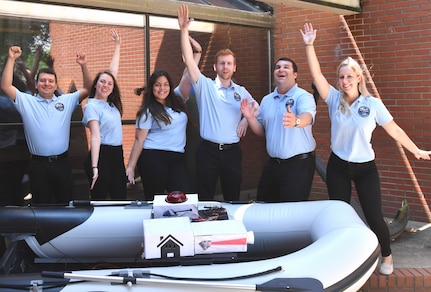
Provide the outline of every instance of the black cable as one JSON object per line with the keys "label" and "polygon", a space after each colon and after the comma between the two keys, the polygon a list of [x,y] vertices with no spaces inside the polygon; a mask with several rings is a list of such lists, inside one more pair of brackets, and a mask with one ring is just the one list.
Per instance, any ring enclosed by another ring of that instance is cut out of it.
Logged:
{"label": "black cable", "polygon": [[[196,278],[180,277],[176,277],[159,274],[153,273],[148,273],[142,272],[141,276],[154,276],[158,277],[172,280],[193,281],[219,281],[236,280],[252,278],[277,272],[281,271],[283,267],[279,266],[278,267],[268,270],[252,274],[237,276],[233,277],[215,278]],[[122,276],[119,274],[112,274],[109,276]]]}

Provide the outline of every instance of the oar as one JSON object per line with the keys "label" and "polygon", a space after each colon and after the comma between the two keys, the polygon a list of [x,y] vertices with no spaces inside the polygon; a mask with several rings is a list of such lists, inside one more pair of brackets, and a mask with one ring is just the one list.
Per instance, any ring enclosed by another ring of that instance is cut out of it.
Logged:
{"label": "oar", "polygon": [[[142,201],[138,200],[132,201],[133,200],[111,201],[104,201],[84,200],[74,200],[69,202],[69,206],[121,206],[130,205],[145,206],[153,204],[153,201]],[[202,205],[209,204],[217,204],[219,205],[223,202],[213,201],[201,201],[198,203]],[[244,203],[242,202],[237,202],[240,203]],[[246,202],[249,203],[251,202]]]}
{"label": "oar", "polygon": [[[84,200],[73,200],[69,202],[69,206],[123,206],[128,205],[145,206],[153,204],[153,201],[142,201],[138,200],[132,201],[133,200],[111,201],[104,201]],[[206,204],[211,205],[219,205],[223,203],[236,204],[249,204],[258,203],[260,202],[252,201],[199,201],[199,205],[201,205],[205,206]]]}
{"label": "oar", "polygon": [[[153,204],[153,201],[141,201],[137,200],[133,201],[126,200],[122,201],[102,201],[82,200],[74,200],[69,203],[72,205],[82,205],[103,206],[113,206],[111,205],[117,206],[136,204],[148,205]],[[256,201],[252,201],[248,200],[250,201],[199,201],[199,204],[202,205],[208,204],[209,205],[219,205],[224,203],[235,204],[247,204],[260,203]]]}
{"label": "oar", "polygon": [[105,276],[89,275],[73,273],[53,272],[45,271],[41,273],[43,277],[72,279],[90,281],[114,283],[124,284],[128,286],[131,286],[135,284],[153,284],[176,285],[182,285],[206,288],[233,289],[237,289],[253,291],[284,291],[291,292],[308,291],[319,292],[324,291],[322,283],[318,280],[313,278],[276,278],[262,284],[244,284],[224,283],[212,281],[211,282],[190,280],[186,281],[182,280],[157,279],[151,278],[140,278],[132,276]]}
{"label": "oar", "polygon": [[153,201],[126,201],[128,200],[122,201],[100,201],[80,200],[74,200],[69,203],[69,206],[126,206],[128,205],[141,207],[142,206],[147,206],[153,203]]}

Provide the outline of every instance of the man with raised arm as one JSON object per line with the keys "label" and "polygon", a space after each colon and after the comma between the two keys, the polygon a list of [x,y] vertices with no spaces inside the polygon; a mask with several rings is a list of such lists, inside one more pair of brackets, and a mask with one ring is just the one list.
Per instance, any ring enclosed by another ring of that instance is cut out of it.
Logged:
{"label": "man with raised arm", "polygon": [[16,108],[22,117],[26,139],[31,156],[31,160],[29,164],[29,176],[31,185],[32,201],[36,203],[66,203],[72,199],[72,192],[71,163],[68,157],[71,117],[73,112],[83,99],[87,97],[91,87],[92,81],[86,63],[86,56],[78,53],[76,60],[81,67],[83,74],[84,88],[69,94],[57,95],[57,77],[55,71],[51,68],[44,68],[39,71],[36,80],[36,97],[20,91],[12,84],[15,59],[21,56],[21,47],[13,46],[9,49],[6,65],[2,74],[1,86],[6,95],[13,101]]}
{"label": "man with raised arm", "polygon": [[178,12],[178,20],[181,31],[181,45],[183,57],[195,92],[199,113],[201,141],[196,154],[197,187],[200,199],[213,199],[218,177],[220,181],[224,200],[234,201],[239,199],[242,177],[242,151],[239,145],[240,137],[245,135],[248,125],[245,119],[241,120],[240,104],[242,99],[247,99],[251,102],[255,101],[248,91],[242,86],[236,84],[231,80],[236,68],[235,54],[229,49],[223,49],[216,53],[214,69],[217,75],[214,80],[203,75],[193,57],[193,52],[189,37],[189,27],[192,20],[189,16],[188,6],[182,5]]}

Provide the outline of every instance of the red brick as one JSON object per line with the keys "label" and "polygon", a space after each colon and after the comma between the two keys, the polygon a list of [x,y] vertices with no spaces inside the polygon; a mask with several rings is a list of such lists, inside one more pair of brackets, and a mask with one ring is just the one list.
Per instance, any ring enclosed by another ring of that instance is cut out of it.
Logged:
{"label": "red brick", "polygon": [[407,269],[403,268],[404,269],[395,269],[393,274],[387,276],[381,275],[376,271],[375,271],[361,289],[360,292],[405,292],[409,291],[422,292],[427,292],[431,291],[431,268],[411,268]]}
{"label": "red brick", "polygon": [[382,288],[387,287],[387,276],[383,275],[378,275],[378,288]]}
{"label": "red brick", "polygon": [[420,269],[423,270],[424,280],[424,287],[429,289],[430,287],[431,289],[431,268],[428,268],[424,269]]}
{"label": "red brick", "polygon": [[378,286],[378,274],[374,273],[373,273],[370,278],[369,281],[369,287],[372,288],[377,288]]}
{"label": "red brick", "polygon": [[385,287],[392,288],[398,287],[397,286],[397,279],[396,275],[392,274],[393,275],[388,275],[387,278],[387,286]]}
{"label": "red brick", "polygon": [[405,276],[400,270],[396,269],[394,269],[394,274],[396,278],[396,287],[401,288],[405,287]]}
{"label": "red brick", "polygon": [[414,287],[415,282],[414,280],[414,276],[412,272],[411,273],[411,269],[407,269],[403,268],[404,269],[400,269],[401,273],[404,275],[405,279],[405,287],[409,288]]}

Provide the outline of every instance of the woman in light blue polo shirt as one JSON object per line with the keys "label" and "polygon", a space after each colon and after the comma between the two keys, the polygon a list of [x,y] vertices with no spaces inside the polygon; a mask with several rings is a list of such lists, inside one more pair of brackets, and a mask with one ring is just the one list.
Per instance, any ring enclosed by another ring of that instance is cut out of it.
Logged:
{"label": "woman in light blue polo shirt", "polygon": [[127,194],[125,170],[122,143],[122,127],[121,116],[123,111],[119,88],[113,74],[109,71],[102,71],[95,78],[88,102],[84,107],[83,124],[90,129],[91,135],[90,141],[91,147],[89,154],[84,163],[85,170],[90,184],[91,196],[91,200],[103,200],[109,197],[113,200],[125,200]]}
{"label": "woman in light blue polo shirt", "polygon": [[[175,191],[188,192],[190,187],[186,169],[184,156],[186,140],[186,129],[188,118],[184,101],[174,93],[174,87],[171,79],[168,73],[159,69],[151,75],[144,96],[143,102],[137,114],[136,127],[136,138],[130,156],[126,172],[128,178],[130,183],[135,183],[135,168],[137,167],[142,180],[146,200],[153,200],[154,194]],[[139,88],[136,93],[140,95],[144,88]]]}
{"label": "woman in light blue polo shirt", "polygon": [[120,56],[121,38],[115,29],[110,31],[112,39],[115,43],[115,47],[112,59],[108,71],[99,72],[93,82],[88,103],[84,106],[83,124],[90,129],[90,151],[88,156],[84,163],[84,167],[90,184],[91,200],[103,200],[109,198],[113,200],[126,200],[127,192],[123,150],[122,143],[122,123],[121,118],[123,110],[122,105],[120,91],[115,78],[118,73]]}
{"label": "woman in light blue polo shirt", "polygon": [[403,130],[398,126],[381,100],[370,95],[366,87],[366,80],[359,64],[350,57],[343,61],[338,68],[338,90],[331,86],[323,75],[316,54],[313,44],[316,37],[316,32],[310,23],[306,23],[301,31],[306,48],[307,59],[313,80],[320,95],[327,104],[331,121],[331,154],[328,162],[326,180],[330,199],[336,199],[350,203],[352,190],[351,181],[355,183],[356,190],[367,221],[370,227],[377,236],[381,247],[382,262],[379,270],[381,274],[388,275],[393,273],[393,263],[390,245],[390,234],[381,210],[381,195],[379,175],[375,162],[375,155],[371,142],[372,134],[377,125],[382,126],[385,131],[418,159],[430,160],[431,151],[426,151],[419,149]]}

